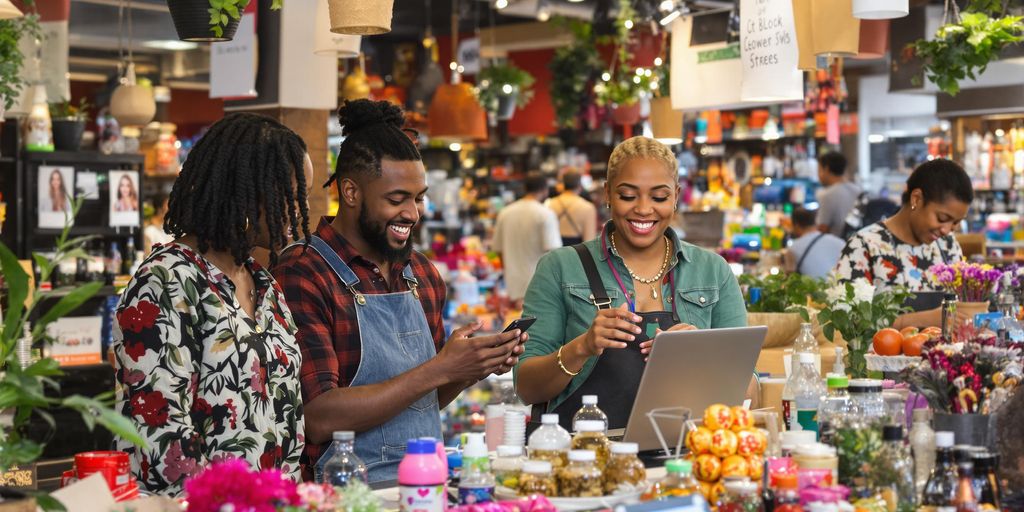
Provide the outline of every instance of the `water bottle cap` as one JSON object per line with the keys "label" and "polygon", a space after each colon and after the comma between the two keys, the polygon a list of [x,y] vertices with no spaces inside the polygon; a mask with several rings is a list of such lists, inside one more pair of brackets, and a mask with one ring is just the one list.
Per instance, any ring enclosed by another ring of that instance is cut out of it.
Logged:
{"label": "water bottle cap", "polygon": [[536,474],[547,474],[552,472],[552,466],[549,461],[533,460],[524,461],[522,468],[523,473]]}
{"label": "water bottle cap", "polygon": [[612,444],[611,449],[611,453],[616,454],[637,454],[639,450],[638,443],[617,442]]}
{"label": "water bottle cap", "polygon": [[589,450],[573,450],[569,452],[569,460],[576,462],[590,462],[596,460],[596,452]]}
{"label": "water bottle cap", "polygon": [[333,441],[349,441],[354,440],[355,435],[353,431],[334,431],[333,434]]}
{"label": "water bottle cap", "polygon": [[582,405],[595,405],[598,403],[598,399],[597,395],[584,395],[582,398]]}
{"label": "water bottle cap", "polygon": [[581,420],[576,422],[576,429],[580,432],[603,432],[605,428],[604,422],[597,420]]}
{"label": "water bottle cap", "polygon": [[520,446],[516,446],[502,445],[497,447],[497,453],[499,457],[519,457],[523,455],[523,448]]}
{"label": "water bottle cap", "polygon": [[955,436],[953,432],[947,431],[939,431],[935,433],[935,439],[936,447],[945,448],[952,448],[955,443]]}
{"label": "water bottle cap", "polygon": [[849,382],[849,391],[852,393],[880,393],[883,388],[883,384],[881,380],[871,379],[854,379]]}
{"label": "water bottle cap", "polygon": [[542,425],[557,425],[559,422],[559,418],[558,414],[543,414],[541,418]]}
{"label": "water bottle cap", "polygon": [[407,448],[407,453],[415,455],[432,454],[436,454],[436,444],[432,443],[432,442],[420,439],[412,439],[408,441]]}
{"label": "water bottle cap", "polygon": [[687,474],[692,473],[692,462],[690,461],[679,459],[674,459],[666,462],[665,466],[668,473]]}
{"label": "water bottle cap", "polygon": [[832,388],[845,388],[849,387],[849,378],[844,375],[829,374],[827,378],[827,387]]}
{"label": "water bottle cap", "polygon": [[815,354],[810,353],[806,352],[802,352],[798,354],[798,359],[800,364],[811,364],[815,363],[816,359]]}

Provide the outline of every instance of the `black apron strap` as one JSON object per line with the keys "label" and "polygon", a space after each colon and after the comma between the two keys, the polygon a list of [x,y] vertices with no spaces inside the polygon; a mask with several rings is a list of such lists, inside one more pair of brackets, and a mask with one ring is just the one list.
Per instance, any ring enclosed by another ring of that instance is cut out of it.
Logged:
{"label": "black apron strap", "polygon": [[578,244],[573,247],[580,259],[591,289],[591,298],[594,305],[601,309],[607,309],[611,308],[611,301],[602,281],[595,262],[590,252],[584,244]]}
{"label": "black apron strap", "polygon": [[795,273],[801,273],[801,269],[803,264],[811,252],[816,243],[821,240],[825,233],[819,233],[817,237],[812,240],[799,260],[795,268]]}

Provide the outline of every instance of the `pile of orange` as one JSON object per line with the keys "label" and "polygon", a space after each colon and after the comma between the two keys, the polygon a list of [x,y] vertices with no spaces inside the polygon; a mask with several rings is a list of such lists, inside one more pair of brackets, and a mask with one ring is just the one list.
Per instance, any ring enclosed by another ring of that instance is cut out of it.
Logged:
{"label": "pile of orange", "polygon": [[921,347],[926,342],[936,339],[941,336],[941,330],[937,327],[929,327],[920,331],[915,327],[908,327],[901,330],[897,330],[893,328],[886,328],[879,331],[872,338],[873,349],[876,354],[884,356],[896,356],[900,355],[917,356],[921,355]]}
{"label": "pile of orange", "polygon": [[694,475],[700,483],[702,492],[709,503],[716,503],[724,491],[723,477],[734,476],[746,476],[755,481],[761,479],[763,473],[764,455],[767,448],[767,436],[763,431],[754,427],[754,420],[751,411],[740,406],[732,407],[721,404],[716,404],[708,407],[704,412],[703,425],[688,432],[685,441],[690,453],[688,457],[693,463]]}

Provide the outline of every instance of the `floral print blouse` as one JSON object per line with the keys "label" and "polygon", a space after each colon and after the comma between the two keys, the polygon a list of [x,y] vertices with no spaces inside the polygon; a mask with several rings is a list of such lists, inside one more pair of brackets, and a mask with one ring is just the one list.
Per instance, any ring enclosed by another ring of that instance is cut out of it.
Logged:
{"label": "floral print blouse", "polygon": [[129,453],[133,472],[143,490],[174,495],[181,492],[183,481],[209,464],[227,458],[245,459],[255,469],[280,468],[286,476],[299,479],[299,457],[305,447],[299,378],[300,352],[294,337],[296,327],[282,293],[270,274],[251,258],[246,264],[254,278],[257,299],[255,319],[249,317],[234,297],[234,284],[214,265],[185,245],[173,243],[156,247],[124,290],[117,310],[112,350],[115,356],[117,410],[134,421],[149,445],[140,450],[121,438],[115,441],[116,448]]}
{"label": "floral print blouse", "polygon": [[931,243],[914,246],[897,238],[883,223],[879,222],[861,230],[848,240],[833,271],[834,277],[841,281],[851,281],[858,278],[867,278],[876,288],[883,289],[893,286],[906,286],[911,292],[933,291],[934,287],[925,273],[933,264],[942,263],[950,264],[964,259],[961,248],[952,233]]}

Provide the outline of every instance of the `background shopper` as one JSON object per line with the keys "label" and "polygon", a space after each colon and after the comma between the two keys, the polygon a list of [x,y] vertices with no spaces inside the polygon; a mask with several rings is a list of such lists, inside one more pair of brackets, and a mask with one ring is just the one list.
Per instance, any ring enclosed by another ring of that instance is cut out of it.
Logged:
{"label": "background shopper", "polygon": [[529,175],[525,181],[525,193],[523,197],[505,207],[499,212],[494,229],[492,248],[501,258],[503,274],[508,298],[520,305],[539,260],[546,253],[562,246],[562,239],[559,234],[558,220],[553,212],[542,204],[548,193],[547,179],[540,175]]}

